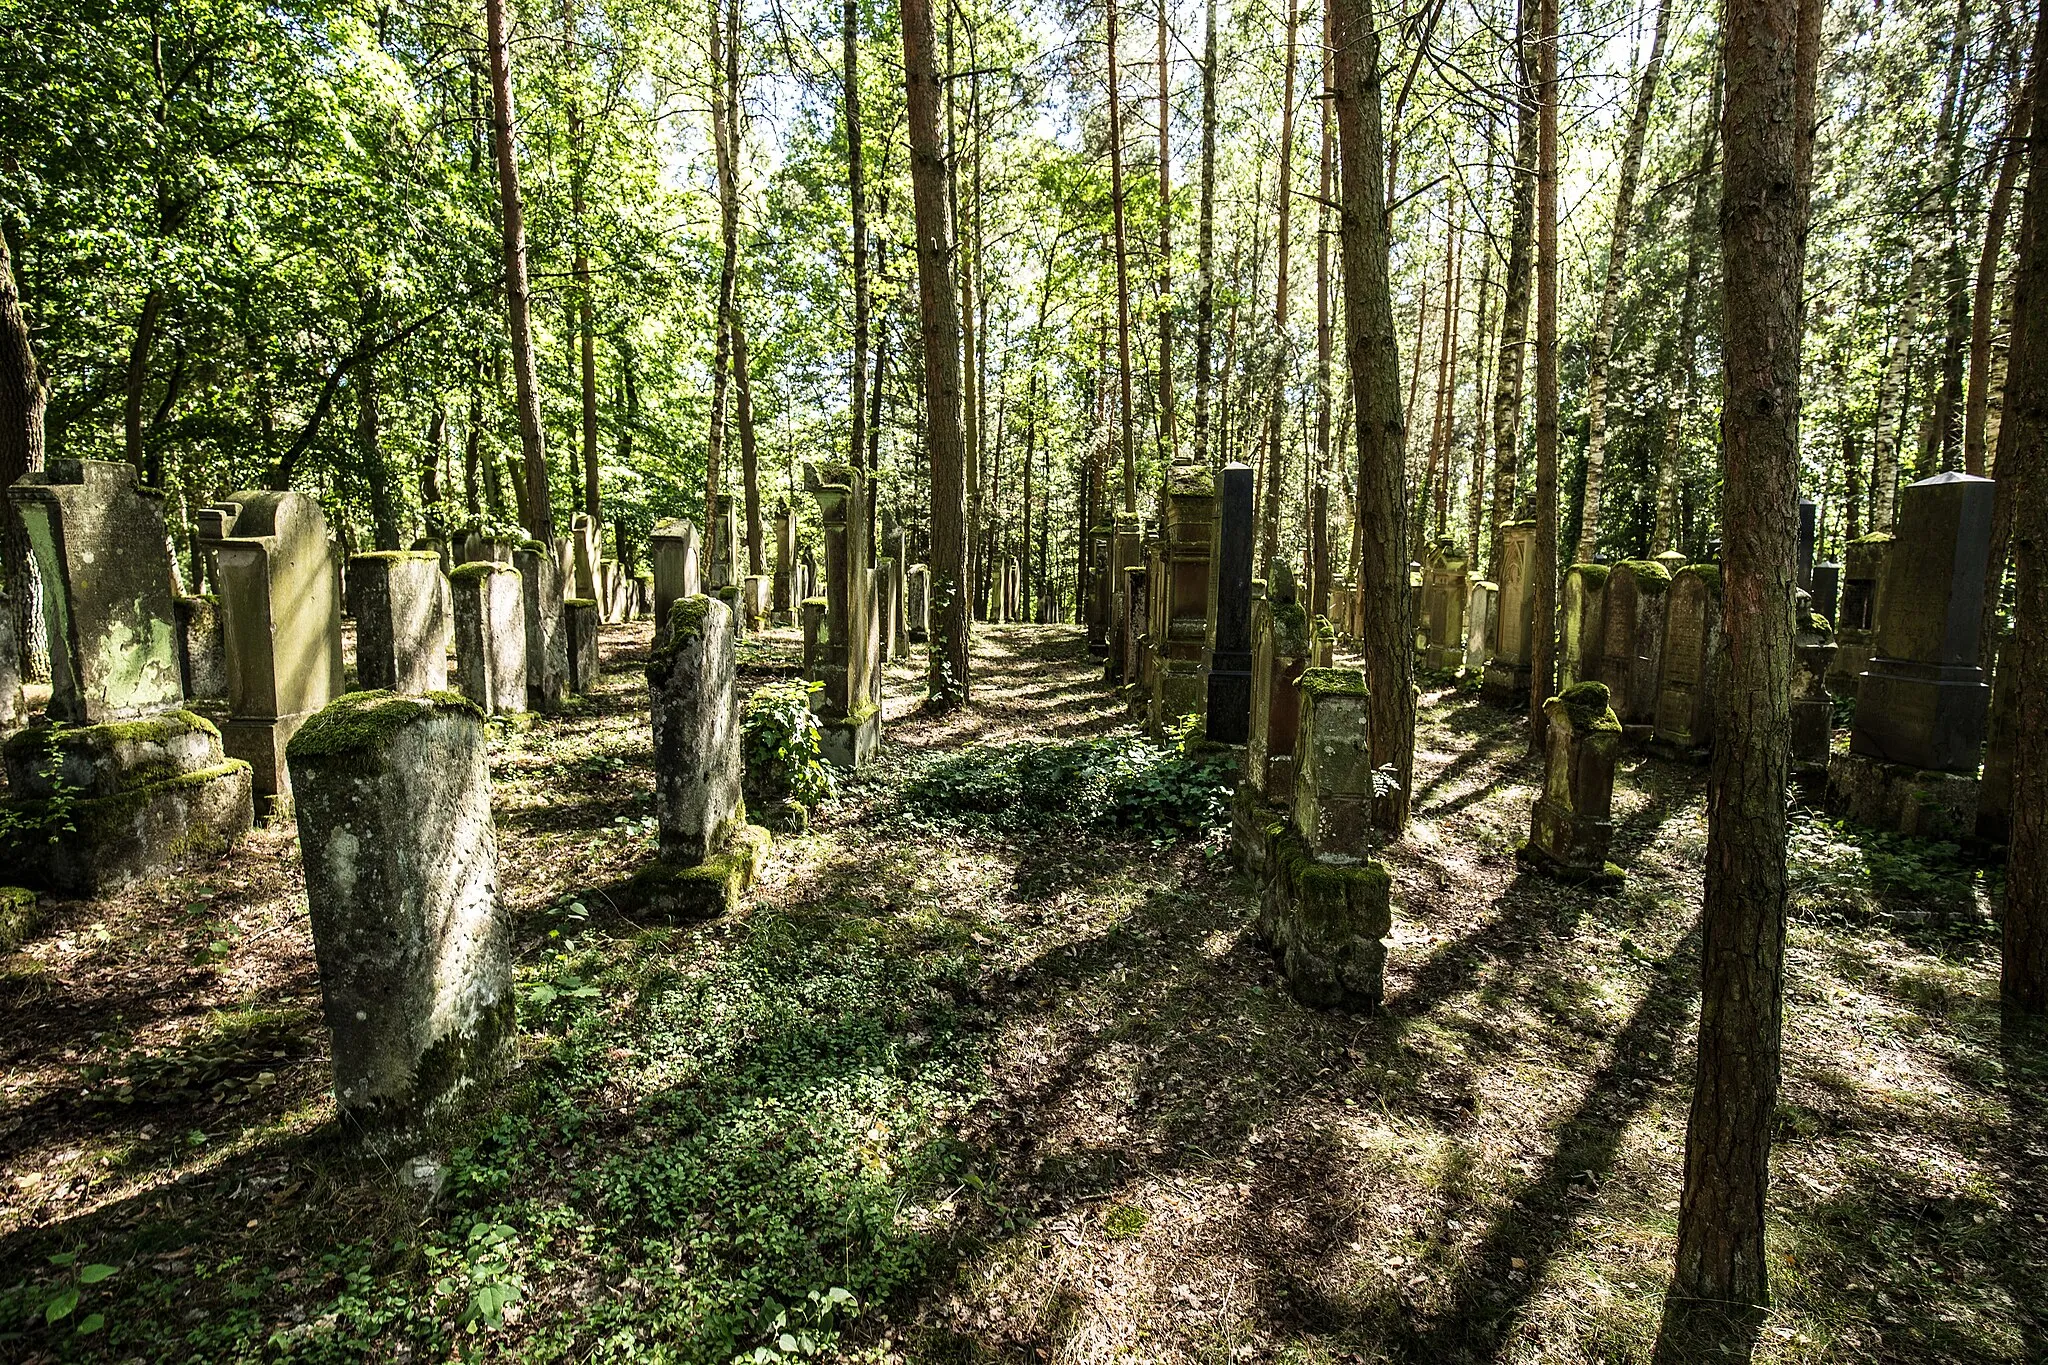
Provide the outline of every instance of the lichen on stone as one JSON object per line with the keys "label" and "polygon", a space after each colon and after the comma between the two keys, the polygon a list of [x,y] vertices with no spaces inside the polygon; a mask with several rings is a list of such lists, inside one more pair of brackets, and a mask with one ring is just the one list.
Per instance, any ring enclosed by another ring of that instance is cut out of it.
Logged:
{"label": "lichen on stone", "polygon": [[1304,671],[1298,680],[1297,686],[1305,696],[1318,697],[1354,696],[1364,697],[1369,695],[1363,671],[1358,669],[1328,668],[1313,668]]}
{"label": "lichen on stone", "polygon": [[373,690],[347,693],[310,718],[287,745],[287,758],[302,760],[325,759],[370,748],[381,743],[419,718],[437,711],[460,712],[482,721],[485,715],[478,707],[457,693],[445,691],[405,696],[391,691]]}

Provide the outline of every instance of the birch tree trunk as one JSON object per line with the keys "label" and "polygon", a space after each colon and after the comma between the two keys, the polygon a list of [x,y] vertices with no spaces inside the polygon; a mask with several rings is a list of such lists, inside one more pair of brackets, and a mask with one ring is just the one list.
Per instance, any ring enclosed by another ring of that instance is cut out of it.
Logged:
{"label": "birch tree trunk", "polygon": [[503,261],[518,424],[520,434],[526,526],[532,539],[551,542],[554,529],[549,489],[531,325],[521,193],[513,133],[514,122],[505,0],[485,0],[492,103],[492,120],[500,196]]}

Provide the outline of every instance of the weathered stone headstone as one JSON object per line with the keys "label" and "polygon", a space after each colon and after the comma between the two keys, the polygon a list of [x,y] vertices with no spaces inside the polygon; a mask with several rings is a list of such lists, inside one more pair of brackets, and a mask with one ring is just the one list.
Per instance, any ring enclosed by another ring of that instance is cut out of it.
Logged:
{"label": "weathered stone headstone", "polygon": [[569,641],[564,608],[566,585],[554,555],[540,542],[526,542],[515,551],[513,563],[520,576],[525,645],[528,709],[551,715],[561,708],[570,689],[569,664]]}
{"label": "weathered stone headstone", "polygon": [[1420,627],[1426,642],[1423,651],[1423,664],[1432,669],[1453,670],[1463,665],[1467,642],[1465,615],[1469,592],[1468,558],[1450,537],[1440,537],[1430,546],[1423,569]]}
{"label": "weathered stone headstone", "polygon": [[1149,610],[1151,570],[1146,564],[1139,564],[1125,568],[1118,612],[1127,626],[1120,634],[1124,653],[1120,676],[1127,680],[1118,688],[1126,705],[1135,711],[1144,700],[1145,657],[1150,636],[1140,628]]}
{"label": "weathered stone headstone", "polygon": [[1108,636],[1111,605],[1109,580],[1113,533],[1109,526],[1099,525],[1088,530],[1084,547],[1087,570],[1085,582],[1085,622],[1090,655],[1104,659],[1109,655]]}
{"label": "weathered stone headstone", "polygon": [[795,520],[788,501],[778,501],[774,518],[775,551],[771,611],[773,624],[785,626],[793,624],[796,605],[802,598],[795,591]]}
{"label": "weathered stone headstone", "polygon": [[1106,681],[1115,684],[1127,684],[1136,681],[1135,675],[1127,677],[1125,669],[1129,649],[1126,636],[1141,633],[1145,628],[1142,613],[1135,619],[1126,618],[1128,569],[1145,565],[1144,524],[1135,513],[1120,513],[1116,515],[1110,549],[1108,592]]}
{"label": "weathered stone headstone", "polygon": [[19,646],[16,632],[13,600],[7,592],[0,592],[0,736],[9,733],[26,722],[26,709],[21,679]]}
{"label": "weathered stone headstone", "polygon": [[569,599],[564,602],[563,616],[567,642],[568,683],[570,691],[578,695],[589,695],[598,687],[601,677],[599,642],[599,614],[596,602],[580,599]]}
{"label": "weathered stone headstone", "polygon": [[313,938],[332,1050],[336,1103],[344,1119],[375,1142],[398,1139],[427,1126],[464,1091],[497,1077],[514,1048],[513,925],[500,897],[486,742],[476,709],[444,692],[427,698],[359,691],[334,702],[300,729],[288,747]]}
{"label": "weathered stone headstone", "polygon": [[450,578],[454,605],[454,632],[458,685],[460,693],[487,716],[527,710],[524,604],[520,575],[516,569],[490,560],[461,565]]}
{"label": "weathered stone headstone", "polygon": [[1623,727],[1609,704],[1608,688],[1602,683],[1585,680],[1546,700],[1545,786],[1532,808],[1530,839],[1517,851],[1521,865],[1566,880],[1608,885],[1620,883],[1623,873],[1606,858],[1612,831],[1611,806],[1614,769]]}
{"label": "weathered stone headstone", "polygon": [[890,657],[898,662],[910,658],[910,641],[908,615],[908,572],[902,556],[904,551],[904,538],[899,531],[892,538],[893,553],[889,558],[889,572],[885,590],[890,603],[891,633]]}
{"label": "weathered stone headstone", "polygon": [[1846,547],[1839,610],[1835,619],[1837,652],[1826,681],[1836,696],[1856,697],[1862,673],[1866,669],[1881,614],[1881,589],[1885,564],[1894,540],[1890,533],[1876,532],[1852,542]]}
{"label": "weathered stone headstone", "polygon": [[703,918],[731,912],[755,881],[768,841],[765,831],[748,825],[741,792],[742,766],[735,680],[735,617],[725,602],[700,594],[670,604],[667,632],[657,641],[648,666],[659,856],[633,877],[632,892],[637,903],[665,918]]}
{"label": "weathered stone headstone", "polygon": [[1206,466],[1183,464],[1169,470],[1159,546],[1158,577],[1149,582],[1155,605],[1150,633],[1153,657],[1148,702],[1148,725],[1155,738],[1186,716],[1206,714],[1208,703],[1209,632],[1216,579],[1211,566],[1217,532],[1219,499],[1214,477]]}
{"label": "weathered stone headstone", "polygon": [[181,597],[175,599],[179,643],[180,673],[184,693],[191,701],[223,701],[228,695],[226,646],[224,628],[218,598],[213,596]]}
{"label": "weathered stone headstone", "polygon": [[337,553],[318,502],[304,493],[249,491],[234,493],[220,508],[222,537],[213,543],[212,553],[220,585],[228,663],[229,719],[222,733],[227,754],[251,763],[260,808],[282,811],[290,802],[289,774],[284,759],[285,746],[301,724],[344,690]]}
{"label": "weathered stone headstone", "polygon": [[1793,664],[1790,679],[1790,759],[1792,779],[1811,795],[1824,791],[1832,744],[1833,700],[1824,680],[1835,651],[1830,622],[1813,611],[1809,593],[1796,592]]}
{"label": "weathered stone headstone", "polygon": [[802,664],[806,677],[810,676],[820,660],[828,604],[825,598],[811,597],[799,603],[799,615],[803,638]]}
{"label": "weathered stone headstone", "polygon": [[1558,656],[1559,675],[1564,687],[1597,677],[1605,637],[1605,591],[1610,571],[1607,565],[1589,563],[1572,565],[1564,575],[1559,617],[1560,641]]}
{"label": "weathered stone headstone", "polygon": [[1667,597],[1665,631],[1651,741],[1669,754],[1694,757],[1711,743],[1712,671],[1720,625],[1720,572],[1717,565],[1689,565],[1674,576]]}
{"label": "weathered stone headstone", "polygon": [[1310,666],[1327,666],[1327,659],[1318,659],[1314,631],[1290,568],[1282,562],[1276,563],[1264,596],[1254,598],[1249,732],[1246,741],[1245,778],[1263,798],[1284,809],[1292,805],[1293,765],[1299,715],[1298,679]]}
{"label": "weathered stone headstone", "polygon": [[[1462,667],[1468,675],[1481,674],[1492,653],[1497,630],[1498,588],[1492,581],[1478,580],[1473,583],[1469,592],[1466,613],[1466,640]],[[1340,593],[1339,602],[1345,600]]]}
{"label": "weathered stone headstone", "polygon": [[1612,566],[1604,590],[1603,635],[1599,645],[1597,667],[1586,671],[1608,687],[1610,702],[1630,738],[1647,738],[1655,722],[1661,660],[1671,577],[1662,564],[1648,560],[1629,560]]}
{"label": "weathered stone headstone", "polygon": [[871,760],[879,746],[881,731],[881,666],[875,583],[869,564],[866,475],[847,464],[815,463],[806,466],[806,487],[818,503],[826,547],[825,598],[828,605],[817,636],[811,678],[824,686],[812,695],[812,708],[819,718],[827,758],[840,768],[855,769]]}
{"label": "weathered stone headstone", "polygon": [[1813,577],[1812,600],[1814,612],[1833,624],[1836,618],[1842,566],[1836,563],[1823,563],[1815,566]]}
{"label": "weathered stone headstone", "polygon": [[446,648],[451,624],[444,615],[439,559],[430,551],[384,551],[351,556],[350,583],[355,600],[357,624],[357,677],[360,688],[418,695],[447,690]]}
{"label": "weathered stone headstone", "polygon": [[1885,564],[1869,665],[1861,676],[1848,753],[1830,759],[1830,806],[1859,822],[1933,838],[1969,834],[1976,828],[1977,769],[1984,738],[1989,695],[1979,650],[1994,488],[1991,480],[1947,472],[1913,484],[1900,491],[1894,537]]}
{"label": "weathered stone headstone", "polygon": [[1385,867],[1370,857],[1373,778],[1368,748],[1368,697],[1362,671],[1320,668],[1304,671],[1294,683],[1300,695],[1293,797],[1285,818],[1271,822],[1257,926],[1261,938],[1277,953],[1294,996],[1313,1006],[1373,1010],[1383,997],[1386,938],[1391,929],[1391,882]]}
{"label": "weathered stone headstone", "polygon": [[1247,742],[1253,689],[1252,588],[1253,532],[1253,476],[1250,467],[1234,462],[1223,467],[1217,489],[1207,629],[1207,702],[1206,735],[1211,742],[1233,744]]}
{"label": "weathered stone headstone", "polygon": [[571,528],[573,597],[600,603],[601,597],[598,576],[602,553],[602,529],[595,519],[586,514],[578,513],[572,519]]}
{"label": "weathered stone headstone", "polygon": [[656,525],[650,537],[651,555],[653,563],[653,610],[656,640],[661,639],[666,629],[668,609],[677,600],[704,592],[698,534],[695,525],[687,520],[673,519]]}
{"label": "weathered stone headstone", "polygon": [[909,641],[923,643],[929,639],[930,572],[927,566],[920,564],[911,567],[905,577],[905,634]]}
{"label": "weathered stone headstone", "polygon": [[1483,675],[1482,695],[1487,701],[1513,709],[1527,707],[1531,685],[1533,634],[1533,582],[1531,571],[1536,525],[1527,519],[1501,527],[1501,564],[1494,653]]}
{"label": "weathered stone headstone", "polygon": [[885,660],[896,657],[900,623],[894,613],[895,601],[889,586],[895,575],[896,563],[885,556],[876,561],[875,572],[878,589],[876,597],[876,628],[880,644],[880,657]]}
{"label": "weathered stone headstone", "polygon": [[86,725],[145,716],[183,703],[172,587],[165,550],[163,494],[137,486],[135,466],[122,462],[54,459],[46,470],[26,473],[6,491],[25,527],[41,584],[51,672],[50,719],[66,724]]}
{"label": "weathered stone headstone", "polygon": [[713,592],[724,587],[737,585],[741,576],[739,567],[744,561],[742,550],[743,542],[738,501],[728,494],[718,494],[714,500],[710,520],[712,524],[711,544],[703,568],[704,591]]}

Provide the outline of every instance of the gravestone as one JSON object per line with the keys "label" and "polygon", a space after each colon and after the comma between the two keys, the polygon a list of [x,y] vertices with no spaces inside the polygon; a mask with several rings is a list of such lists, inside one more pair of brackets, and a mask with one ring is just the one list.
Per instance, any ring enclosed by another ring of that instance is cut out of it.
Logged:
{"label": "gravestone", "polygon": [[772,594],[772,580],[769,575],[748,575],[742,582],[740,597],[744,607],[745,627],[748,632],[764,630],[770,625]]}
{"label": "gravestone", "polygon": [[1812,599],[1814,612],[1833,624],[1837,616],[1839,588],[1841,580],[1842,566],[1836,563],[1823,563],[1815,566],[1813,576]]}
{"label": "gravestone", "polygon": [[1376,1009],[1383,995],[1387,936],[1391,930],[1391,883],[1386,867],[1371,857],[1372,768],[1368,748],[1368,693],[1360,670],[1316,668],[1303,672],[1294,684],[1300,696],[1293,797],[1284,817],[1268,827],[1269,848],[1261,881],[1257,932],[1280,960],[1292,994],[1307,1005],[1367,1011]]}
{"label": "gravestone", "polygon": [[221,592],[228,666],[229,720],[222,733],[227,754],[251,763],[259,806],[266,812],[289,809],[290,791],[284,748],[300,725],[344,690],[338,558],[317,500],[301,493],[238,491],[217,507],[220,536],[211,547]]}
{"label": "gravestone", "polygon": [[1208,592],[1206,734],[1211,742],[1235,745],[1246,742],[1249,733],[1253,686],[1252,594],[1253,525],[1253,472],[1248,466],[1234,462],[1223,467],[1218,485],[1210,566],[1212,582]]}
{"label": "gravestone", "polygon": [[893,552],[889,559],[890,568],[886,589],[891,604],[892,640],[891,658],[900,661],[908,660],[910,639],[908,617],[908,572],[903,557],[905,547],[903,535],[899,531],[892,539]]}
{"label": "gravestone", "polygon": [[1610,570],[1605,564],[1575,564],[1565,572],[1560,603],[1558,669],[1562,685],[1567,688],[1577,682],[1597,678],[1605,637],[1605,592]]}
{"label": "gravestone", "polygon": [[653,564],[653,607],[655,639],[661,639],[666,629],[667,611],[676,600],[697,595],[704,591],[697,528],[688,520],[672,519],[656,525],[650,537],[651,556]]}
{"label": "gravestone", "polygon": [[447,690],[447,645],[451,624],[444,614],[440,561],[431,551],[383,551],[355,555],[350,558],[350,582],[355,601],[357,624],[357,680],[360,688],[418,695]]}
{"label": "gravestone", "polygon": [[1466,555],[1449,536],[1437,538],[1427,553],[1422,575],[1421,632],[1424,637],[1423,666],[1448,671],[1462,667],[1468,641],[1464,622],[1469,594],[1469,562]]}
{"label": "gravestone", "polygon": [[911,567],[905,577],[906,628],[905,633],[908,640],[921,643],[929,639],[930,572],[927,566],[920,564]]}
{"label": "gravestone", "polygon": [[657,858],[634,875],[629,893],[637,904],[665,919],[701,919],[732,912],[753,885],[768,844],[767,832],[748,825],[741,791],[742,767],[735,671],[737,633],[733,614],[725,602],[700,594],[670,604],[668,632],[657,641],[648,665],[659,845]]}
{"label": "gravestone", "polygon": [[1244,780],[1259,797],[1285,810],[1292,802],[1294,749],[1298,726],[1299,695],[1295,685],[1303,672],[1312,667],[1328,666],[1328,649],[1321,649],[1289,565],[1276,561],[1271,582],[1253,601],[1251,693]]}
{"label": "gravestone", "polygon": [[1532,808],[1530,839],[1517,850],[1521,865],[1563,880],[1611,886],[1622,882],[1622,870],[1606,860],[1612,831],[1611,808],[1614,769],[1623,727],[1610,705],[1606,685],[1586,680],[1545,701],[1545,784]]}
{"label": "gravestone", "polygon": [[1466,640],[1463,658],[1463,669],[1468,674],[1476,676],[1483,672],[1487,659],[1491,656],[1497,631],[1498,587],[1492,581],[1478,580],[1472,584],[1468,597],[1466,613]]}
{"label": "gravestone", "polygon": [[224,628],[218,597],[207,596],[175,598],[179,646],[180,674],[184,694],[191,701],[225,701],[228,694],[226,647]]}
{"label": "gravestone", "polygon": [[789,503],[783,499],[777,503],[774,519],[775,549],[771,611],[772,622],[780,627],[794,624],[795,605],[802,598],[795,590],[795,521]]}
{"label": "gravestone", "polygon": [[1847,753],[1829,759],[1829,806],[1857,822],[1924,837],[1950,838],[1973,833],[1977,822],[1977,770],[1985,733],[1990,690],[1980,663],[1980,637],[1994,488],[1992,480],[1945,472],[1900,490],[1893,539],[1885,560],[1869,664],[1858,680],[1858,701]]}
{"label": "gravestone", "polygon": [[602,529],[595,519],[586,514],[578,513],[571,519],[572,597],[599,603],[601,599],[598,577],[602,553]]}
{"label": "gravestone", "polygon": [[1536,526],[1533,520],[1522,520],[1501,527],[1501,564],[1494,653],[1483,674],[1482,695],[1488,702],[1518,710],[1527,707],[1531,685],[1533,634],[1533,590],[1532,563]]}
{"label": "gravestone", "polygon": [[824,685],[810,697],[822,730],[826,758],[840,768],[857,769],[873,759],[881,738],[881,663],[875,583],[869,565],[867,481],[863,470],[842,463],[813,463],[805,466],[806,487],[818,504],[826,548],[825,593],[826,609],[818,630],[810,678]]}
{"label": "gravestone", "polygon": [[720,494],[715,497],[710,518],[712,534],[708,553],[703,566],[704,591],[714,593],[717,589],[737,585],[741,576],[738,567],[743,561],[740,515],[737,501],[730,494]]}
{"label": "gravestone", "polygon": [[551,715],[560,710],[570,689],[569,666],[569,640],[564,608],[566,583],[553,554],[542,543],[528,541],[516,549],[513,563],[520,575],[528,709]]}
{"label": "gravestone", "polygon": [[1128,680],[1118,689],[1127,707],[1135,709],[1143,699],[1144,658],[1148,643],[1148,635],[1138,627],[1148,611],[1151,569],[1141,564],[1125,568],[1118,610],[1126,625],[1120,636],[1124,652],[1120,676]]}
{"label": "gravestone", "polygon": [[1130,652],[1126,636],[1141,633],[1144,627],[1142,614],[1135,621],[1126,617],[1128,569],[1145,565],[1144,524],[1135,513],[1118,513],[1114,520],[1114,533],[1110,544],[1105,681],[1120,685],[1137,681],[1134,676],[1126,676],[1125,665]]}
{"label": "gravestone", "polygon": [[1218,497],[1214,477],[1206,466],[1182,464],[1169,470],[1159,545],[1157,579],[1147,579],[1154,603],[1150,633],[1153,653],[1147,710],[1148,728],[1156,739],[1184,717],[1207,713],[1211,594],[1216,582],[1210,563],[1217,535]]}
{"label": "gravestone", "polygon": [[1673,756],[1695,757],[1711,743],[1712,670],[1720,629],[1720,572],[1717,565],[1689,565],[1674,575],[1667,597],[1667,613],[1651,742]]}
{"label": "gravestone", "polygon": [[1597,667],[1587,672],[1607,686],[1611,705],[1622,723],[1625,738],[1647,739],[1654,726],[1671,575],[1662,564],[1651,560],[1630,560],[1611,566],[1604,591],[1603,629]]}
{"label": "gravestone", "polygon": [[1818,796],[1824,792],[1832,744],[1833,699],[1824,680],[1835,651],[1830,622],[1813,610],[1809,593],[1796,592],[1792,668],[1790,678],[1790,770],[1793,781],[1805,792]]}
{"label": "gravestone", "polygon": [[512,918],[500,898],[486,741],[478,712],[445,692],[421,698],[372,691],[347,694],[308,721],[288,746],[311,925],[332,1052],[335,1101],[344,1121],[376,1143],[410,1136],[431,1125],[465,1090],[494,1080],[516,1048]]}
{"label": "gravestone", "polygon": [[458,691],[486,715],[524,712],[527,706],[524,598],[518,570],[492,560],[462,564],[450,578],[454,607],[454,634]]}
{"label": "gravestone", "polygon": [[1837,652],[1826,681],[1836,696],[1856,697],[1862,673],[1867,666],[1881,613],[1881,589],[1885,563],[1893,543],[1893,535],[1881,532],[1870,534],[1848,544],[1845,552],[1839,609],[1835,619]]}
{"label": "gravestone", "polygon": [[0,736],[10,733],[26,722],[26,707],[21,678],[19,645],[15,625],[15,611],[12,597],[0,590]]}
{"label": "gravestone", "polygon": [[567,669],[569,690],[578,695],[588,696],[596,690],[602,680],[599,647],[600,624],[597,604],[581,599],[566,599],[564,604],[563,616],[567,647]]}
{"label": "gravestone", "polygon": [[811,597],[798,604],[803,640],[802,664],[805,674],[808,678],[821,659],[821,646],[824,637],[827,603],[825,598]]}
{"label": "gravestone", "polygon": [[885,661],[896,657],[898,636],[900,632],[900,623],[894,613],[895,600],[889,587],[895,575],[896,562],[885,556],[876,561],[874,570],[878,588],[875,605],[880,657]]}
{"label": "gravestone", "polygon": [[1110,606],[1109,580],[1113,533],[1109,526],[1099,525],[1088,530],[1084,547],[1086,571],[1084,576],[1085,620],[1089,652],[1094,657],[1107,659]]}
{"label": "gravestone", "polygon": [[172,587],[166,555],[163,494],[137,486],[135,466],[124,462],[53,459],[45,470],[26,473],[6,491],[24,525],[41,584],[53,690],[47,715],[65,725],[92,725],[154,714],[183,704]]}

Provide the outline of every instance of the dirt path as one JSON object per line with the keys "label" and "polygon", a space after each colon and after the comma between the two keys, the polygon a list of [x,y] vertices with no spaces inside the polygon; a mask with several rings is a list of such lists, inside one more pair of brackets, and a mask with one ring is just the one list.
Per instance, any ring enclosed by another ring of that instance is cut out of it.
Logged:
{"label": "dirt path", "polygon": [[[522,922],[522,1065],[434,1158],[448,1180],[437,1205],[400,1189],[392,1164],[351,1154],[335,1133],[293,835],[263,830],[217,869],[94,904],[60,904],[0,977],[0,1334],[10,1358],[443,1359],[463,1340],[489,1358],[726,1361],[753,1350],[875,1360],[1647,1361],[1664,1303],[1689,1079],[1703,809],[1699,772],[1629,758],[1617,792],[1619,896],[1565,890],[1514,871],[1536,775],[1514,720],[1449,689],[1424,695],[1415,832],[1394,860],[1399,899],[1386,1011],[1366,1018],[1300,1009],[1248,933],[1251,899],[1214,835],[1179,841],[1120,834],[1056,809],[1041,823],[970,818],[934,797],[995,769],[993,745],[1025,740],[1134,753],[1075,631],[1022,626],[978,631],[976,705],[938,720],[915,713],[916,667],[891,668],[884,759],[775,854],[755,904],[732,923],[671,927],[632,923],[607,893],[648,855],[651,820],[641,627],[606,631],[607,687],[578,712],[505,737],[494,754],[503,891]],[[1780,1299],[1754,1346],[1759,1361],[2048,1359],[2040,1172],[2048,1158],[2040,1041],[1999,1021],[1995,948],[1968,865],[1936,849],[1862,840],[1802,818],[1771,1250]],[[795,671],[796,638],[781,631],[743,645],[742,689]],[[461,1323],[491,1285],[517,1289],[500,1323]],[[72,1285],[80,1306],[53,1326],[42,1315]],[[87,1262],[116,1273],[79,1286]]]}

